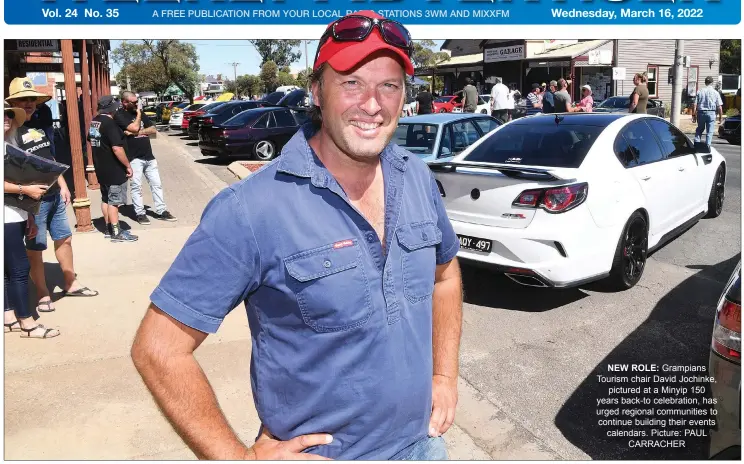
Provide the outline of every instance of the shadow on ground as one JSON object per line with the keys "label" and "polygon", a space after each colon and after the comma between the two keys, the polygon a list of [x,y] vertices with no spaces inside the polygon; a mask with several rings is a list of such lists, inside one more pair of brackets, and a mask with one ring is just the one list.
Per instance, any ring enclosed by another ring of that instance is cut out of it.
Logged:
{"label": "shadow on ground", "polygon": [[209,158],[204,158],[193,161],[199,164],[217,166],[226,166],[230,164],[234,161],[241,159],[239,158],[212,157],[207,157]]}
{"label": "shadow on ground", "polygon": [[470,304],[487,307],[528,312],[541,312],[551,310],[578,301],[588,296],[588,294],[579,289],[554,289],[523,286],[514,282],[500,273],[490,271],[486,268],[474,267],[461,262],[464,294],[464,301]]}
{"label": "shadow on ground", "polygon": [[[127,222],[122,220],[120,216],[124,216],[136,222],[136,216],[133,209],[131,205],[121,206],[119,211],[120,215],[119,223],[121,230],[131,230],[131,226]],[[101,216],[92,220],[93,225],[99,233],[104,234],[105,232],[105,222]]]}
{"label": "shadow on ground", "polygon": [[[651,397],[652,406],[625,405],[597,407],[597,398],[608,398],[608,388],[612,386],[635,386],[639,384],[600,383],[596,375],[611,376],[626,375],[630,378],[634,373],[609,372],[606,366],[617,364],[656,364],[661,368],[662,364],[685,366],[707,366],[708,362],[713,320],[718,299],[727,280],[740,258],[736,255],[716,265],[701,267],[699,273],[686,279],[661,299],[646,320],[611,352],[574,391],[556,416],[555,423],[566,439],[593,459],[706,459],[708,455],[709,438],[686,437],[686,448],[631,448],[628,443],[635,438],[611,438],[606,435],[608,430],[626,430],[630,427],[614,426],[598,426],[598,408],[618,409],[620,415],[609,418],[633,419],[621,413],[637,408],[661,407],[667,409],[689,409],[691,405],[673,405],[653,406],[654,397],[669,397],[673,394],[641,395]],[[685,386],[704,385],[709,397],[709,385],[689,383]],[[649,433],[650,427],[639,427],[634,425],[634,429],[644,429]],[[661,384],[641,384],[653,387]],[[648,436],[642,439],[661,439]],[[700,399],[700,408],[706,408]],[[698,396],[687,393],[687,397]]]}

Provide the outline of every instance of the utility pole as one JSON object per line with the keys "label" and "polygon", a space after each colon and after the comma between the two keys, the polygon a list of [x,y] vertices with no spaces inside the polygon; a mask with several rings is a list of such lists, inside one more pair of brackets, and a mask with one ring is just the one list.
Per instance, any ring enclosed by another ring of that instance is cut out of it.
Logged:
{"label": "utility pole", "polygon": [[241,64],[237,62],[232,62],[234,63],[227,63],[232,66],[234,70],[234,82],[238,81],[237,80],[237,66]]}
{"label": "utility pole", "polygon": [[[306,74],[309,66],[308,63],[308,57],[307,46],[309,41],[305,39],[304,44],[305,64],[306,64],[305,69]],[[309,92],[309,76],[305,76],[307,77],[306,82],[306,92]]]}
{"label": "utility pole", "polygon": [[[675,54],[674,69],[672,89],[672,99],[670,121],[673,125],[678,127],[680,118],[682,99],[683,58],[684,52],[684,40],[675,40]],[[660,76],[657,76],[657,87],[661,81]]]}

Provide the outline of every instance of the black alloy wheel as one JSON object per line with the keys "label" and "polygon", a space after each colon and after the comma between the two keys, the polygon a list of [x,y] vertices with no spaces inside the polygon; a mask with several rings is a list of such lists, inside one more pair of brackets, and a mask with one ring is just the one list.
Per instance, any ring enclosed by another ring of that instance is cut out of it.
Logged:
{"label": "black alloy wheel", "polygon": [[716,218],[722,213],[725,196],[725,184],[726,172],[724,166],[720,165],[716,172],[709,196],[708,203],[708,212],[705,218]]}
{"label": "black alloy wheel", "polygon": [[636,217],[629,225],[626,230],[623,242],[623,272],[628,282],[638,283],[645,267],[647,255],[647,230],[645,221],[643,217]]}

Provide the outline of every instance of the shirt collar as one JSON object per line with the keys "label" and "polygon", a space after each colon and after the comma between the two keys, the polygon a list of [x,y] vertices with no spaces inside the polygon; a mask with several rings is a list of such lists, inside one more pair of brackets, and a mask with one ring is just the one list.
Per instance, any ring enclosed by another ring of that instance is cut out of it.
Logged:
{"label": "shirt collar", "polygon": [[[307,141],[317,132],[309,121],[301,127],[284,147],[280,156],[277,168],[280,172],[304,178],[310,178],[313,185],[317,187],[328,187],[330,174],[317,157]],[[386,146],[381,154],[381,159],[404,173],[409,154],[397,145],[391,143]]]}

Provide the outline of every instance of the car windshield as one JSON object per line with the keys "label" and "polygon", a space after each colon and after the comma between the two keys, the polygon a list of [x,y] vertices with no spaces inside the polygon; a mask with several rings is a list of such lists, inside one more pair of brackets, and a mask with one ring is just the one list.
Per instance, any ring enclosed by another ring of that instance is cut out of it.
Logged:
{"label": "car windshield", "polygon": [[225,102],[212,102],[214,103],[207,104],[201,108],[200,109],[206,113],[211,112],[211,110],[216,109],[216,108],[225,104]]}
{"label": "car windshield", "polygon": [[200,103],[196,103],[185,108],[184,111],[195,111],[205,106],[205,104]]}
{"label": "car windshield", "polygon": [[250,109],[240,113],[229,119],[222,125],[227,126],[244,126],[252,124],[260,115],[265,114],[265,111],[262,110],[254,111]]}
{"label": "car windshield", "polygon": [[434,100],[435,102],[440,103],[444,103],[448,102],[453,98],[450,96],[446,96],[448,97],[439,97]]}
{"label": "car windshield", "polygon": [[519,124],[513,123],[496,130],[469,154],[465,157],[464,161],[498,163],[538,166],[574,168],[579,167],[594,142],[604,127],[563,124],[531,124],[526,122]]}
{"label": "car windshield", "polygon": [[395,131],[392,142],[413,153],[420,156],[432,155],[440,126],[433,124],[411,123],[400,123]]}
{"label": "car windshield", "polygon": [[616,109],[629,108],[630,104],[630,99],[626,97],[611,97],[601,102],[597,107],[602,108]]}

